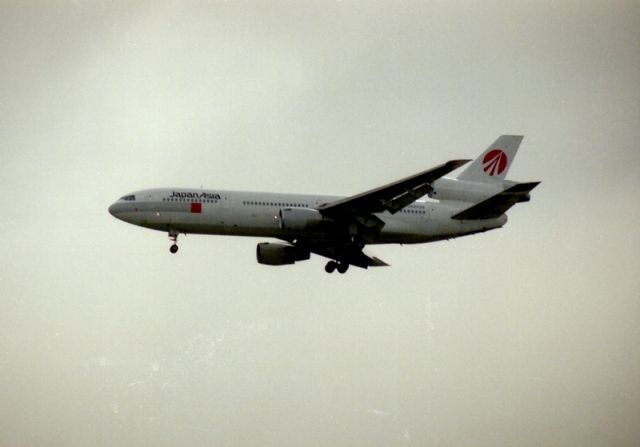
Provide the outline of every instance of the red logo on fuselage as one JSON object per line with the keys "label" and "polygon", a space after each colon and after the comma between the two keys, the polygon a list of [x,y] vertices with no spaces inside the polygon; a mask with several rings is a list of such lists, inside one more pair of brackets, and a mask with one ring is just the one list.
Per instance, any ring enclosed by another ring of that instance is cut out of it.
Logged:
{"label": "red logo on fuselage", "polygon": [[498,149],[493,149],[486,154],[483,159],[483,170],[490,176],[498,175],[502,173],[505,169],[508,163],[508,157],[502,150]]}

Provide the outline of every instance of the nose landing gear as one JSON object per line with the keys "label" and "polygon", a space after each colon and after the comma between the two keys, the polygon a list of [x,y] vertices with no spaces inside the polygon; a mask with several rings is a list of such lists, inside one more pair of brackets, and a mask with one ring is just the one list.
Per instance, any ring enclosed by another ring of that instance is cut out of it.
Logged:
{"label": "nose landing gear", "polygon": [[170,248],[170,252],[173,254],[177,253],[177,252],[179,248],[177,244],[177,241],[178,233],[172,230],[170,231],[169,232],[169,238],[173,243]]}

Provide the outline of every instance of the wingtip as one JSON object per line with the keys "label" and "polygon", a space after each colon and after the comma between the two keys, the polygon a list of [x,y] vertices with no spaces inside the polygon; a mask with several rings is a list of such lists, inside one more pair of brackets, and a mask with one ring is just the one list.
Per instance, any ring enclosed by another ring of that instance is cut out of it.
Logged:
{"label": "wingtip", "polygon": [[520,183],[520,185],[526,185],[524,186],[531,189],[529,190],[531,190],[538,186],[541,182],[542,181],[531,181],[533,182],[528,182]]}

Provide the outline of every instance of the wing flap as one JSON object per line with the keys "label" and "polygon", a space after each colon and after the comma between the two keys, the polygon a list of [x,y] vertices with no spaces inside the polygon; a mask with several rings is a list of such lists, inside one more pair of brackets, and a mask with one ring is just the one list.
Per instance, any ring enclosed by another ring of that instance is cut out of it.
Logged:
{"label": "wing flap", "polygon": [[323,240],[303,240],[295,244],[311,252],[324,257],[341,261],[361,268],[389,266],[386,262],[375,256],[365,252],[362,248],[347,244],[342,244],[331,241]]}
{"label": "wing flap", "polygon": [[388,264],[379,258],[363,252],[360,252],[360,256],[366,261],[369,267],[378,267],[389,266],[389,264]]}
{"label": "wing flap", "polygon": [[333,202],[322,205],[317,209],[322,213],[330,217],[338,217],[346,215],[355,215],[368,214],[388,211],[393,214],[427,194],[431,189],[431,183],[470,161],[471,160],[451,160],[443,164],[417,174],[377,188]]}
{"label": "wing flap", "polygon": [[461,220],[476,220],[496,218],[500,216],[517,203],[529,201],[529,192],[535,188],[541,182],[530,182],[526,183],[519,183],[499,193],[452,216],[452,219]]}

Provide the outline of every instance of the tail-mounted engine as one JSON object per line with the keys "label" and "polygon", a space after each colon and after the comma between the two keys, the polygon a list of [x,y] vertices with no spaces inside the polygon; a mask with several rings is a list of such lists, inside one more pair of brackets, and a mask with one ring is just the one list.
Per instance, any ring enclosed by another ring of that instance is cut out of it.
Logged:
{"label": "tail-mounted engine", "polygon": [[298,261],[308,260],[310,257],[310,252],[299,248],[292,245],[276,243],[265,243],[258,243],[256,254],[258,263],[268,265],[282,265],[293,264]]}
{"label": "tail-mounted engine", "polygon": [[441,178],[434,183],[434,188],[428,193],[429,197],[438,200],[445,200],[478,203],[502,191],[507,187],[515,183],[506,181],[489,183],[483,182],[474,182],[445,178]]}

